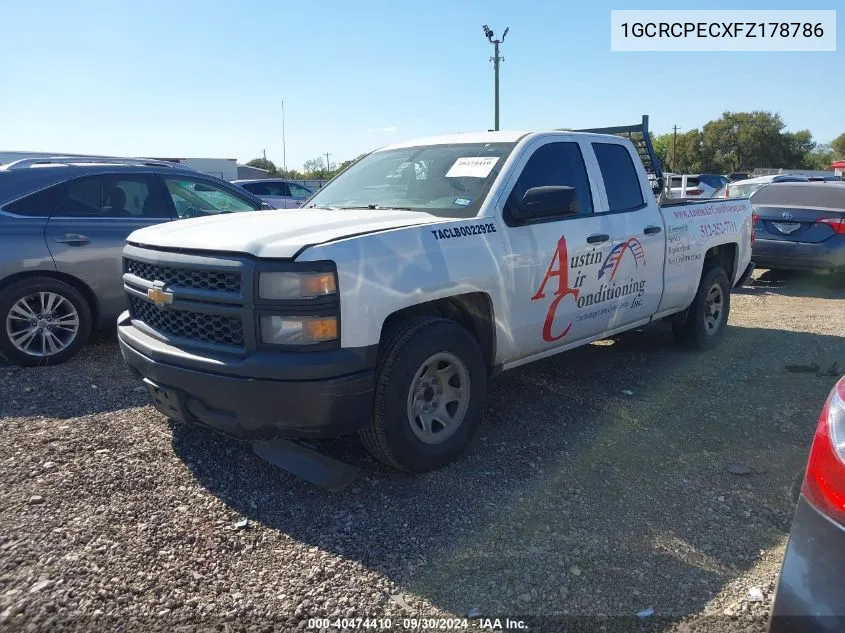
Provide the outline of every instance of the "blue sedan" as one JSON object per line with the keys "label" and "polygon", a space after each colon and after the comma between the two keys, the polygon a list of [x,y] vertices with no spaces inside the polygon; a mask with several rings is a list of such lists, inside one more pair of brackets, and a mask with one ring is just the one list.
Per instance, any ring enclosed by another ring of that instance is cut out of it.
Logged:
{"label": "blue sedan", "polygon": [[750,196],[755,215],[753,258],[756,265],[762,268],[792,270],[811,270],[819,272],[835,272],[845,270],[845,183],[833,182],[815,182],[791,183],[772,184],[762,188]]}

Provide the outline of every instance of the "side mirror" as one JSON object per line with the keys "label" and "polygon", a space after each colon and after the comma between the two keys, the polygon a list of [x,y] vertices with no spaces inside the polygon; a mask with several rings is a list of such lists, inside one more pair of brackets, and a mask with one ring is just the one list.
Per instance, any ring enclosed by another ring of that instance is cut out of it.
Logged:
{"label": "side mirror", "polygon": [[524,221],[546,217],[557,216],[575,215],[579,213],[577,193],[574,187],[564,186],[544,186],[530,188],[524,195],[520,203],[514,206],[512,213],[515,219]]}

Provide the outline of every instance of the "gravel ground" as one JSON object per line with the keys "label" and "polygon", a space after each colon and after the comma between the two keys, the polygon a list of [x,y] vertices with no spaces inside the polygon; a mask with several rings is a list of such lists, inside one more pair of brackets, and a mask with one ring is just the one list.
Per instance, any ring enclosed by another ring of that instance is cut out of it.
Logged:
{"label": "gravel ground", "polygon": [[[197,428],[172,426],[146,403],[146,395],[122,367],[113,333],[99,334],[78,359],[56,368],[0,369],[0,630],[318,630],[311,617],[391,617],[392,629],[403,630],[404,618],[477,616],[525,621],[529,630],[583,630],[763,631],[804,465],[820,407],[836,378],[784,371],[787,363],[845,364],[845,283],[800,276],[779,279],[766,272],[733,297],[731,327],[721,348],[707,355],[680,352],[664,325],[602,342],[500,376],[492,385],[483,429],[463,460],[435,473],[413,477],[397,475],[370,460],[357,441],[326,442],[325,451],[364,467],[355,486],[337,494],[316,489],[261,461],[247,447]],[[750,474],[732,474],[731,464],[747,466]],[[654,609],[639,625],[634,614]]]}

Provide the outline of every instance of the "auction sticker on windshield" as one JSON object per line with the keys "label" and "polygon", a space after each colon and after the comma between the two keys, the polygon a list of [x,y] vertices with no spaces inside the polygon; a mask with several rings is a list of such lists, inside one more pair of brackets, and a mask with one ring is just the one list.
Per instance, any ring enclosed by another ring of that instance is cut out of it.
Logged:
{"label": "auction sticker on windshield", "polygon": [[445,175],[446,178],[459,177],[486,178],[494,167],[500,157],[462,157],[457,159]]}

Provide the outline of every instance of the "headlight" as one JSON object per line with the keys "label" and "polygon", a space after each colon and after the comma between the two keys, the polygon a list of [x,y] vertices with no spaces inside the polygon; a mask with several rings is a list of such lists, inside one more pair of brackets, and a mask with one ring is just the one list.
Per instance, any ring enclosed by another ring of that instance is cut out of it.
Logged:
{"label": "headlight", "polygon": [[264,344],[287,345],[305,345],[319,343],[334,340],[338,335],[338,328],[337,317],[307,317],[268,315],[260,315],[260,323],[261,339]]}
{"label": "headlight", "polygon": [[305,299],[334,294],[337,292],[337,281],[335,273],[331,272],[264,272],[259,274],[259,297],[263,299],[278,300]]}

